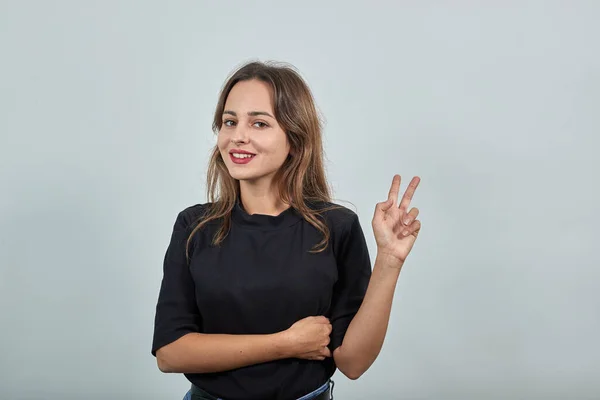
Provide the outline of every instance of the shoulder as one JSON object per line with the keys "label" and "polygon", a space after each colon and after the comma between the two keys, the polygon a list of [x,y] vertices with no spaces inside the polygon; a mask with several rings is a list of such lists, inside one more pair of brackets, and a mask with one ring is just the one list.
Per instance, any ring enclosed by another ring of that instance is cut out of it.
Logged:
{"label": "shoulder", "polygon": [[359,217],[357,212],[345,206],[339,204],[328,202],[323,202],[315,205],[316,210],[325,221],[330,231],[332,248],[335,256],[343,258],[348,257],[348,254],[357,254],[368,253],[366,241]]}
{"label": "shoulder", "polygon": [[212,203],[200,203],[198,204],[190,205],[179,211],[176,218],[175,225],[175,229],[187,230],[191,230],[202,220],[209,210]]}
{"label": "shoulder", "polygon": [[320,202],[316,203],[311,203],[311,208],[319,213],[324,219],[328,226],[334,233],[341,234],[349,232],[354,227],[352,226],[360,225],[357,213],[353,210],[343,205],[331,202]]}

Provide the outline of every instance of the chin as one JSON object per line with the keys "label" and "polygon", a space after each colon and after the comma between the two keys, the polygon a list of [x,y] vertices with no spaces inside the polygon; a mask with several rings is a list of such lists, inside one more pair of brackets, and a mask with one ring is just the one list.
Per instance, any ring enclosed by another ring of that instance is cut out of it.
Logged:
{"label": "chin", "polygon": [[241,171],[237,170],[237,172],[235,168],[229,168],[229,173],[232,178],[237,180],[244,181],[252,181],[257,179],[261,177],[254,174],[249,171]]}
{"label": "chin", "polygon": [[236,170],[234,167],[228,170],[230,175],[233,179],[240,181],[253,182],[257,182],[262,180],[266,178],[268,179],[272,174],[268,173],[256,173],[248,170],[244,171]]}

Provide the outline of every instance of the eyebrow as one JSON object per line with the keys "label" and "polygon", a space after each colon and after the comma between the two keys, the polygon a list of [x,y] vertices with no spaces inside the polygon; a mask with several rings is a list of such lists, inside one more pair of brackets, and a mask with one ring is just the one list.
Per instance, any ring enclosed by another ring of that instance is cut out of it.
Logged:
{"label": "eyebrow", "polygon": [[[263,115],[268,116],[274,119],[275,119],[270,113],[263,111],[251,111],[247,113],[250,116],[256,116]],[[229,110],[225,110],[224,109],[223,114],[228,114],[233,116],[237,116],[236,112]]]}

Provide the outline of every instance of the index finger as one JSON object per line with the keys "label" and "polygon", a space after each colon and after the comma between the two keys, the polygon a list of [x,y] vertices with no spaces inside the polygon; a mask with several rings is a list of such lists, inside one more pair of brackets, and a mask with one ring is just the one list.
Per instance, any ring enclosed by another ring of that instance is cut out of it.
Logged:
{"label": "index finger", "polygon": [[398,201],[398,195],[400,187],[401,179],[400,175],[396,174],[393,178],[392,184],[390,190],[388,194],[388,201],[391,201],[392,205],[396,205]]}
{"label": "index finger", "polygon": [[414,195],[415,191],[418,186],[420,182],[420,178],[416,175],[411,181],[407,188],[407,189],[404,194],[400,204],[399,207],[402,211],[406,211],[407,210]]}

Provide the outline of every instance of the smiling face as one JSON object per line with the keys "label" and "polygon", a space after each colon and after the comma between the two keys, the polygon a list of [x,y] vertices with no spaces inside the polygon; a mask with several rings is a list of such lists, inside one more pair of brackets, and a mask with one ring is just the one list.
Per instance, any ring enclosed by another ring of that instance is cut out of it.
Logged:
{"label": "smiling face", "polygon": [[265,181],[270,181],[289,155],[290,147],[286,133],[279,125],[274,116],[273,97],[273,91],[269,84],[258,80],[251,80],[237,82],[230,91],[226,101],[222,117],[222,122],[218,135],[217,145],[221,155],[230,174],[234,179],[252,182]]}

